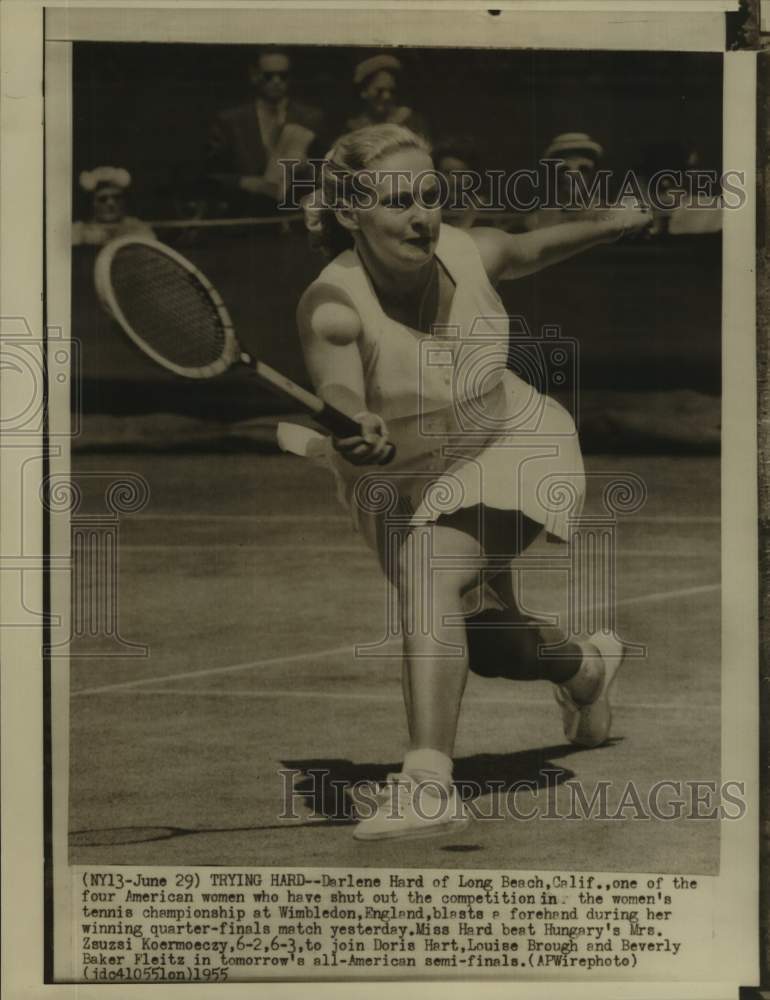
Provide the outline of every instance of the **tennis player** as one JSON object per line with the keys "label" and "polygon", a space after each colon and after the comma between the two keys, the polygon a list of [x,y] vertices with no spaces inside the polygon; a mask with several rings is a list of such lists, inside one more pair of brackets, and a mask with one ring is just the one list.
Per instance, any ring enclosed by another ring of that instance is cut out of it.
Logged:
{"label": "tennis player", "polygon": [[[333,259],[305,292],[298,306],[298,322],[308,370],[321,398],[359,420],[364,434],[334,441],[330,461],[353,519],[397,589],[404,645],[403,688],[410,744],[401,767],[360,812],[354,835],[359,840],[425,836],[461,830],[470,819],[452,783],[452,754],[469,664],[479,672],[554,682],[568,740],[593,747],[608,739],[610,720],[608,690],[624,656],[616,639],[599,634],[563,647],[559,659],[540,658],[537,648],[547,641],[537,623],[501,630],[495,668],[473,662],[479,651],[489,655],[489,644],[465,641],[475,630],[461,628],[468,592],[495,591],[497,613],[522,625],[508,569],[500,573],[500,556],[519,555],[544,529],[551,538],[567,540],[569,515],[579,513],[585,489],[582,460],[575,426],[566,410],[506,368],[510,321],[494,287],[499,281],[524,276],[650,224],[645,211],[627,208],[608,212],[597,221],[573,223],[517,236],[486,227],[462,231],[441,224],[441,192],[426,142],[403,126],[387,124],[365,127],[341,137],[328,154],[322,189],[306,208],[306,222],[315,239]],[[569,509],[552,509],[546,487],[555,481],[566,485],[573,499]],[[388,439],[397,446],[396,460],[385,465]],[[434,344],[443,363],[429,363]]]}

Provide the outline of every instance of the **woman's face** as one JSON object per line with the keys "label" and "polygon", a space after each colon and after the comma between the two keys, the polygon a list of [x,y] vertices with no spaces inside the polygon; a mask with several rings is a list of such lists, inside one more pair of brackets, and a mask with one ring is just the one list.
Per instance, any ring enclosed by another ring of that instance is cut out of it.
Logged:
{"label": "woman's face", "polygon": [[384,120],[394,106],[397,87],[397,82],[395,76],[387,70],[381,70],[371,77],[361,95],[368,107],[371,115],[376,120]]}
{"label": "woman's face", "polygon": [[577,178],[581,175],[586,187],[590,187],[591,183],[596,171],[596,162],[582,154],[568,153],[561,157],[562,161],[557,176],[558,192],[563,204],[567,206],[575,195]]}
{"label": "woman's face", "polygon": [[358,238],[380,265],[393,272],[411,272],[427,264],[434,256],[441,220],[441,191],[430,155],[420,149],[404,149],[377,160],[370,168],[374,175],[376,203],[371,207],[360,207],[353,212]]}
{"label": "woman's face", "polygon": [[122,189],[114,185],[103,184],[98,187],[93,196],[93,216],[95,221],[102,223],[112,223],[119,222],[124,216],[124,197]]}

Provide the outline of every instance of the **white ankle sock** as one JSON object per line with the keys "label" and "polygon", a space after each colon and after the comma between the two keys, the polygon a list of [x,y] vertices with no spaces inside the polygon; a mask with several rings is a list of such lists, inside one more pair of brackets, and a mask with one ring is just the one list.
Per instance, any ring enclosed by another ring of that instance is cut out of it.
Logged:
{"label": "white ankle sock", "polygon": [[402,770],[419,782],[436,782],[447,788],[451,787],[453,764],[451,757],[434,749],[428,748],[408,751],[404,759]]}

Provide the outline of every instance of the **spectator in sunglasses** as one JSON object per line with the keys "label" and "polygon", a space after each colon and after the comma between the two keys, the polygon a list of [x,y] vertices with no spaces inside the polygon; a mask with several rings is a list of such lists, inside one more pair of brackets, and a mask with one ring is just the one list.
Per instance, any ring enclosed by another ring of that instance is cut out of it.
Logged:
{"label": "spectator in sunglasses", "polygon": [[208,180],[219,195],[224,195],[234,214],[272,214],[284,193],[283,160],[299,161],[301,174],[311,144],[321,129],[323,121],[322,112],[294,100],[291,96],[291,62],[287,53],[274,49],[263,49],[249,68],[249,78],[255,96],[244,104],[222,112],[217,116],[209,136],[206,171]]}
{"label": "spectator in sunglasses", "polygon": [[87,212],[89,216],[85,221],[76,221],[72,228],[72,245],[84,245],[101,246],[116,237],[131,234],[154,237],[153,229],[139,218],[126,214],[126,195],[131,183],[130,174],[125,169],[105,166],[81,173],[79,179],[80,188],[88,204]]}

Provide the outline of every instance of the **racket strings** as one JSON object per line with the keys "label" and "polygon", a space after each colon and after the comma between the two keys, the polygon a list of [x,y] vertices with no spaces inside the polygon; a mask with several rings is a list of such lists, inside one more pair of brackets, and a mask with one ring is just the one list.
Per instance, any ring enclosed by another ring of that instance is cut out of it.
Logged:
{"label": "racket strings", "polygon": [[227,348],[227,338],[221,315],[208,290],[196,277],[164,254],[144,245],[130,245],[121,249],[113,259],[111,273],[113,292],[126,319],[140,339],[169,363],[181,369],[204,370],[222,360]]}

